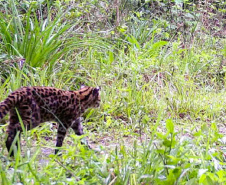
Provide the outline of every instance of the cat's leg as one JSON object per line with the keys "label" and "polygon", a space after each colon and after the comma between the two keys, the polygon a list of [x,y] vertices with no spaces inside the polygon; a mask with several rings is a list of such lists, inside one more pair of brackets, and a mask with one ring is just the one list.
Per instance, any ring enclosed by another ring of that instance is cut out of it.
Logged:
{"label": "cat's leg", "polygon": [[71,127],[74,131],[76,135],[82,135],[85,133],[83,131],[82,118],[80,117],[78,118],[74,121],[73,122],[71,126]]}
{"label": "cat's leg", "polygon": [[[14,151],[13,146],[17,146],[16,147],[18,150],[18,146],[20,141],[21,131],[16,130],[18,129],[13,128],[9,125],[7,132],[8,134],[6,141],[6,146],[10,156],[13,157],[14,155]],[[16,137],[16,136],[18,132],[18,139],[19,140],[15,141],[15,145],[13,145],[13,142]]]}
{"label": "cat's leg", "polygon": [[15,145],[17,148],[18,150],[18,145],[20,140],[21,130],[22,132],[21,126],[19,122],[18,115],[17,117],[17,112],[15,110],[11,110],[10,113],[10,121],[9,125],[7,129],[7,133],[8,135],[6,141],[6,146],[9,153],[11,157],[14,156],[14,152],[12,146],[14,140],[18,132],[18,141],[16,141]]}
{"label": "cat's leg", "polygon": [[[76,135],[83,135],[84,133],[83,131],[82,118],[80,117],[78,118],[72,123],[71,127],[74,131]],[[87,139],[85,138],[84,137],[82,141],[81,139],[81,144],[85,145],[90,149],[91,149],[90,145],[88,143]]]}
{"label": "cat's leg", "polygon": [[[23,105],[21,105],[15,109],[10,110],[10,123],[7,130],[8,136],[6,141],[6,145],[7,149],[10,153],[10,156],[14,156],[14,154],[13,149],[11,149],[13,142],[18,132],[18,141],[15,142],[15,145],[17,148],[18,149],[21,133],[24,130],[22,129],[23,127],[28,130],[31,130],[29,129],[33,128],[32,123],[32,111],[28,103],[20,103]],[[22,121],[21,123],[19,122]]]}
{"label": "cat's leg", "polygon": [[[56,147],[60,147],[64,144],[63,143],[65,136],[67,132],[67,128],[61,123],[59,123],[57,134],[57,138]],[[58,148],[55,149],[55,154],[57,154],[59,150]]]}

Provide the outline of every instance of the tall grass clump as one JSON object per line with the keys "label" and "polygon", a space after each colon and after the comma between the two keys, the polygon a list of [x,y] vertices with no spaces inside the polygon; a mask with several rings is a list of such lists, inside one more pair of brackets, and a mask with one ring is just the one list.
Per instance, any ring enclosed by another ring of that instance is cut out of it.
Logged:
{"label": "tall grass clump", "polygon": [[29,8],[26,13],[22,14],[19,11],[16,5],[14,0],[11,0],[5,4],[5,10],[6,14],[0,13],[0,33],[2,40],[3,45],[1,49],[3,54],[7,54],[8,57],[18,56],[26,59],[26,63],[33,67],[39,67],[46,63],[52,66],[56,62],[66,54],[69,49],[66,40],[68,39],[67,35],[69,34],[68,29],[72,27],[72,25],[68,25],[66,21],[63,23],[63,15],[57,14],[53,20],[49,17],[45,18],[42,17],[38,19],[36,15],[31,11],[32,7]]}

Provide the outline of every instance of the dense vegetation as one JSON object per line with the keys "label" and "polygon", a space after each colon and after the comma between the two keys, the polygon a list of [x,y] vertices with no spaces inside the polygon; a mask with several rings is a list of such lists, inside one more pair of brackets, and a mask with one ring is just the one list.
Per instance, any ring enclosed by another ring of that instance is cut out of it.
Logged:
{"label": "dense vegetation", "polygon": [[[0,0],[0,101],[6,98],[8,94],[22,86],[53,86],[59,88],[75,90],[82,84],[93,86],[101,86],[102,100],[100,109],[90,110],[84,117],[85,136],[75,136],[72,131],[68,133],[62,149],[62,156],[53,156],[56,133],[55,124],[47,123],[40,127],[23,134],[20,150],[14,159],[9,157],[4,143],[6,136],[5,131],[8,124],[3,124],[7,119],[1,121],[0,130],[0,184],[119,184],[164,184],[171,185],[182,184],[186,185],[195,184],[226,184],[226,139],[225,134],[226,106],[225,74],[226,66],[226,5],[225,1],[199,0],[152,0],[148,1],[138,0],[123,0],[105,1],[87,0],[83,1],[61,0],[44,0],[40,1],[10,0],[6,1]],[[89,150],[80,144],[80,140],[87,137],[94,150]]]}

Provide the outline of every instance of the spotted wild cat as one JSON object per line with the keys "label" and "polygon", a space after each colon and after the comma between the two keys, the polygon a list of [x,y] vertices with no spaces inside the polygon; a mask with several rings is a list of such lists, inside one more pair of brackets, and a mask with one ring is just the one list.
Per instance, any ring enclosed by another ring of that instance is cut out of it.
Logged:
{"label": "spotted wild cat", "polygon": [[[8,137],[7,135],[6,146],[12,157],[14,155],[12,150],[10,151],[11,146],[16,135],[18,131],[22,132],[22,128],[19,120],[18,113],[26,129],[29,130],[36,127],[41,123],[48,121],[54,121],[58,122],[58,127],[57,136],[56,147],[61,147],[67,131],[67,129],[71,127],[77,135],[83,135],[83,128],[79,118],[84,113],[87,108],[94,107],[98,107],[100,103],[100,99],[99,88],[87,87],[83,86],[80,90],[76,91],[67,91],[51,87],[23,87],[11,93],[5,100],[0,103],[0,120],[9,112],[10,114],[9,125],[7,129]],[[55,149],[55,155],[58,151],[58,149]]]}

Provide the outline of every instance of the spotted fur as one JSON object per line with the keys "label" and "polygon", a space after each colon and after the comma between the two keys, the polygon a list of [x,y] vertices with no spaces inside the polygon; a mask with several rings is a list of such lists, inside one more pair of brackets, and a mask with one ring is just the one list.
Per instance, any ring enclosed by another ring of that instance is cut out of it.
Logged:
{"label": "spotted fur", "polygon": [[[12,150],[10,151],[13,141],[18,131],[19,131],[19,137],[22,130],[21,124],[19,120],[21,119],[26,129],[29,130],[36,127],[41,123],[48,121],[56,121],[58,124],[57,138],[56,147],[61,147],[66,134],[68,128],[72,128],[77,135],[83,135],[83,129],[82,125],[80,121],[80,116],[84,113],[87,108],[94,107],[98,107],[100,102],[99,88],[87,87],[83,86],[80,90],[76,91],[67,91],[59,89],[52,87],[23,87],[11,93],[5,100],[0,103],[0,120],[9,112],[10,114],[9,125],[7,129],[8,136],[6,142],[6,146],[12,157],[14,155]],[[57,153],[59,149],[55,149],[55,153]]]}

